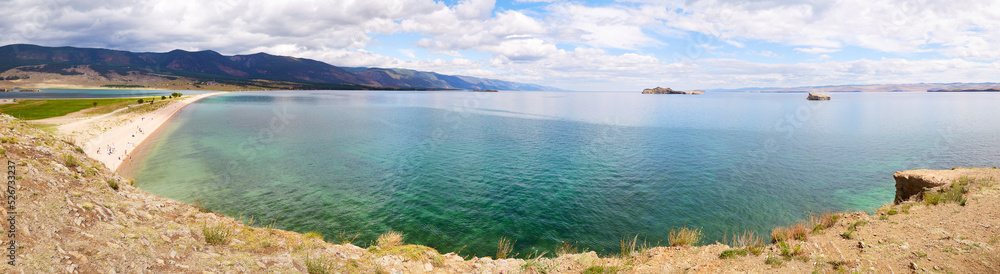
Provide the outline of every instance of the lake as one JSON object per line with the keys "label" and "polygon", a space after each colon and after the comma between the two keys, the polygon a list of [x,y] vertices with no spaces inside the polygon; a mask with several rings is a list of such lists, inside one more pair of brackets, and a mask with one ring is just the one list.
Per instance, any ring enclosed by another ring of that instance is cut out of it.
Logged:
{"label": "lake", "polygon": [[669,230],[683,226],[702,228],[707,244],[750,229],[767,236],[772,226],[793,224],[813,211],[871,210],[894,199],[894,171],[924,168],[942,169],[957,166],[996,166],[1000,159],[1000,93],[832,93],[832,101],[806,101],[804,93],[710,93],[703,95],[644,95],[637,92],[501,92],[497,93],[402,91],[283,91],[227,93],[190,104],[141,145],[131,173],[140,189],[188,203],[199,200],[214,211],[233,216],[255,216],[259,223],[274,223],[278,228],[302,232],[318,231],[333,243],[340,232],[362,233],[354,243],[365,247],[381,233],[391,230],[404,232],[405,242],[430,246],[443,253],[459,251],[461,255],[494,256],[499,237],[516,238],[515,251],[523,256],[536,250],[551,250],[562,241],[576,242],[578,247],[604,254],[617,252],[623,236],[666,245]]}

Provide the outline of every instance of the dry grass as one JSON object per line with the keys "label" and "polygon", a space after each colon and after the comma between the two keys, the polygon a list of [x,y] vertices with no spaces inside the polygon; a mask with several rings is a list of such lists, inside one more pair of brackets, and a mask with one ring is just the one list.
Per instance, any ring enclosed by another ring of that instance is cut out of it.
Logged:
{"label": "dry grass", "polygon": [[505,237],[501,237],[498,241],[498,245],[497,250],[496,259],[504,259],[508,258],[513,250],[514,243],[516,243],[516,239],[512,242],[511,240]]}
{"label": "dry grass", "polygon": [[360,233],[354,233],[353,235],[348,233],[345,231],[340,231],[337,237],[337,243],[344,244],[350,244],[354,242],[360,235]]}
{"label": "dry grass", "polygon": [[558,245],[555,249],[555,255],[560,256],[568,254],[575,254],[579,253],[577,248],[574,243],[567,241],[562,241],[560,245]]}
{"label": "dry grass", "polygon": [[761,254],[766,246],[766,244],[762,236],[751,230],[747,230],[741,234],[735,235],[731,241],[731,246],[740,248],[744,248],[750,253],[757,255]]}
{"label": "dry grass", "polygon": [[403,233],[390,230],[387,232],[380,235],[376,240],[376,244],[379,248],[384,249],[400,246],[403,242]]}
{"label": "dry grass", "polygon": [[678,229],[671,230],[668,235],[668,239],[671,246],[691,246],[699,243],[702,237],[700,229],[694,228],[689,228],[685,226]]}
{"label": "dry grass", "polygon": [[807,240],[809,231],[806,227],[806,223],[800,222],[794,225],[786,227],[776,227],[772,229],[771,236],[772,242],[776,243],[791,240],[793,239],[803,241]]}

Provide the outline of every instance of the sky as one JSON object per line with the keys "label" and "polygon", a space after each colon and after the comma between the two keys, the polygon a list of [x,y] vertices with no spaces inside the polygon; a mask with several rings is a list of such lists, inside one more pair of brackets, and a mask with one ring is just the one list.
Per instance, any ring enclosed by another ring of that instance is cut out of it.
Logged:
{"label": "sky", "polygon": [[788,87],[828,85],[977,82],[1000,82],[1000,1],[866,0],[793,0],[749,1],[721,0],[693,1],[607,0],[572,1],[550,0],[338,0],[334,1],[136,0],[0,0],[0,44],[26,43],[47,46],[97,47],[142,52],[213,50],[226,55],[265,53],[314,59],[338,66],[402,68],[546,85],[569,90],[628,91],[659,86],[685,90],[754,87]]}

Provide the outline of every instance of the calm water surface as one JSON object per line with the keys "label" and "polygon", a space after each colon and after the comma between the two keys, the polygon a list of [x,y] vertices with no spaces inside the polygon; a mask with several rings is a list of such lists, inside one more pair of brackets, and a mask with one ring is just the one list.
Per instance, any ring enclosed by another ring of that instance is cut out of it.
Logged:
{"label": "calm water surface", "polygon": [[550,250],[563,240],[577,242],[579,247],[605,253],[617,252],[620,238],[637,234],[649,242],[666,244],[669,229],[686,225],[703,229],[708,243],[748,228],[766,234],[772,226],[790,224],[812,212],[827,210],[868,210],[891,201],[894,195],[893,172],[906,169],[963,166],[997,166],[1000,161],[1000,93],[833,93],[833,101],[809,102],[803,94],[712,93],[694,96],[601,92],[512,92],[490,93],[440,92],[295,91],[231,93],[208,98],[186,107],[138,150],[144,154],[133,170],[138,188],[190,203],[199,199],[213,210],[232,216],[253,216],[266,223],[274,220],[279,228],[303,232],[319,231],[331,242],[340,231],[362,233],[356,243],[365,246],[386,230],[403,231],[407,243],[429,245],[444,253],[461,250],[463,255],[493,256],[500,236],[517,239],[516,251],[527,255],[533,248]]}

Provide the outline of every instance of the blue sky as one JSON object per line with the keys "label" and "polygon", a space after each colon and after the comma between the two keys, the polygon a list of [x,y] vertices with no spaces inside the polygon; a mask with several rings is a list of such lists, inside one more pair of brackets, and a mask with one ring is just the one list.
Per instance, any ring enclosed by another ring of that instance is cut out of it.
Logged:
{"label": "blue sky", "polygon": [[146,1],[83,1],[15,0],[4,2],[0,17],[0,44],[29,43],[50,46],[100,47],[134,51],[214,50],[227,55],[262,52],[315,59],[339,66],[395,67],[540,84],[575,90],[636,90],[656,86],[691,89],[939,82],[1000,82],[1000,4],[995,1],[865,0],[813,1],[789,0],[757,1],[716,0],[698,1],[581,1],[539,0],[495,1],[488,0],[246,1],[225,0],[211,1],[158,0]]}

